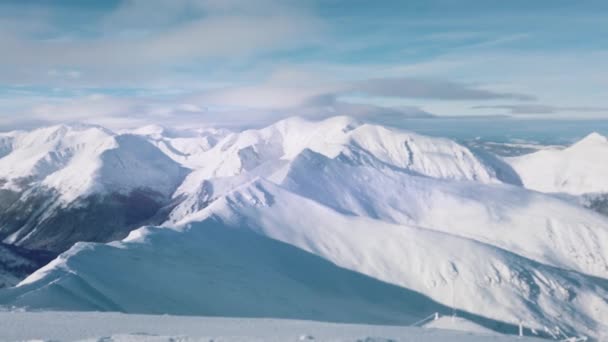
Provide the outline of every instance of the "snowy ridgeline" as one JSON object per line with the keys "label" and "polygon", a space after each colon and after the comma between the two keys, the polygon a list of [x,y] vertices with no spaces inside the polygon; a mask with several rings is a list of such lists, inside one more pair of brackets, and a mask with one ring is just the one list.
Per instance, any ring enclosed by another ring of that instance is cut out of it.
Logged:
{"label": "snowy ridgeline", "polygon": [[608,192],[608,142],[607,138],[597,133],[593,133],[566,149],[548,149],[521,156],[506,158],[506,160],[520,176],[524,186],[534,190],[551,193],[565,193],[573,195],[578,195]]}
{"label": "snowy ridgeline", "polygon": [[[61,126],[26,132],[13,132],[0,137],[0,236],[6,243],[62,251],[80,240],[112,243],[78,243],[15,287],[0,291],[0,305],[57,310],[118,311],[129,313],[283,318],[355,323],[408,325],[434,312],[450,314],[452,305],[470,323],[503,333],[517,333],[517,321],[549,338],[557,326],[567,336],[588,336],[600,340],[608,330],[608,218],[563,198],[526,189],[529,178],[514,160],[478,154],[452,141],[361,123],[341,116],[316,123],[293,117],[265,128],[236,133],[214,130],[179,132],[152,127],[119,134],[94,126]],[[592,135],[573,148],[587,164],[575,172],[595,172],[593,161],[582,148],[592,142],[594,152],[603,148],[602,138]],[[580,184],[603,191],[600,182],[575,181]],[[585,173],[575,179],[591,179]]]}
{"label": "snowy ridgeline", "polygon": [[[263,319],[207,318],[202,317],[135,315],[128,315],[112,313],[32,312],[0,312],[0,338],[4,341],[65,341],[136,342],[140,341],[165,342],[215,341],[234,342],[264,341],[271,342],[302,341],[387,342],[391,341],[412,342],[416,341],[435,342],[480,342],[543,341],[526,337],[504,336],[483,332],[459,331],[434,328],[342,324],[335,324],[307,321]],[[446,324],[451,328],[459,328],[458,324]],[[465,323],[460,328],[472,328]]]}

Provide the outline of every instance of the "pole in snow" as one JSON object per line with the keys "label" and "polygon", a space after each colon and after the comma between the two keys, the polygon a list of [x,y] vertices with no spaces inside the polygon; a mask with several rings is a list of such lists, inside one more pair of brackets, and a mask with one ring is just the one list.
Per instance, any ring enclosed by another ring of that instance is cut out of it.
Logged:
{"label": "pole in snow", "polygon": [[522,337],[523,335],[523,324],[521,320],[519,322],[519,337]]}
{"label": "pole in snow", "polygon": [[456,296],[455,292],[456,280],[457,275],[454,275],[452,286],[452,321],[455,321],[456,313]]}

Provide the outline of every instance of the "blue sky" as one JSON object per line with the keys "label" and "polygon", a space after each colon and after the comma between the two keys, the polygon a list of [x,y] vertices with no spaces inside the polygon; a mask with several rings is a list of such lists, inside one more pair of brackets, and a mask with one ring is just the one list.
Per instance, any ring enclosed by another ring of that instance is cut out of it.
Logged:
{"label": "blue sky", "polygon": [[429,115],[450,116],[508,115],[522,118],[583,119],[608,117],[608,1],[517,0],[505,1],[459,1],[441,0],[409,1],[313,0],[309,1],[275,0],[79,0],[3,0],[0,6],[0,128],[19,128],[66,121],[94,122],[114,128],[155,123],[170,125],[220,124],[233,126],[262,124],[291,114],[315,117],[343,114],[379,121]]}

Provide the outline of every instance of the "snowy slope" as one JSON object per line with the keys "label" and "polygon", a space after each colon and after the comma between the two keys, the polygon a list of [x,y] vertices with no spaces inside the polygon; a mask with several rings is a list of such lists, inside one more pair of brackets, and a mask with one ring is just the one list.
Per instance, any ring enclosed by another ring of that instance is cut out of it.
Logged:
{"label": "snowy slope", "polygon": [[[515,331],[512,324],[521,320],[536,330],[558,326],[569,334],[584,334],[597,338],[608,331],[608,218],[557,198],[514,186],[517,174],[495,159],[480,156],[454,142],[358,122],[343,116],[316,122],[291,118],[262,129],[231,133],[205,145],[201,137],[150,126],[133,132],[139,136],[109,134],[111,142],[125,138],[129,144],[106,151],[122,150],[113,163],[101,157],[103,168],[91,168],[95,185],[120,191],[122,182],[132,185],[137,179],[112,180],[123,160],[142,159],[195,168],[174,191],[165,191],[164,228],[143,228],[132,232],[126,240],[109,244],[78,244],[50,264],[34,273],[16,288],[0,292],[0,304],[70,310],[110,310],[132,312],[296,318],[379,323],[412,322],[453,305],[470,321],[500,331]],[[66,172],[76,159],[69,157],[44,169],[27,184],[50,183],[57,189],[98,189],[77,183],[75,173]],[[119,239],[140,220],[117,233],[105,230],[111,210],[91,221],[98,235],[84,239],[76,228],[51,230],[52,238],[108,241]],[[142,163],[127,162],[125,171],[133,164],[135,178],[156,179],[160,188],[165,182],[154,175],[138,175],[147,168],[162,169]],[[8,158],[15,152],[20,131],[0,140]],[[131,212],[130,204],[148,207],[139,197],[112,206]],[[33,229],[30,236],[41,242],[50,237]],[[5,190],[22,184],[9,178]],[[142,141],[150,153],[127,153],[141,150]],[[26,241],[23,234],[9,241]],[[95,202],[90,208],[104,208]],[[50,182],[55,178],[69,182]]]}
{"label": "snowy slope", "polygon": [[[340,266],[360,272],[381,280],[420,292],[448,306],[453,302],[452,287],[454,283],[458,307],[463,310],[501,321],[513,322],[522,319],[537,328],[556,325],[578,329],[588,334],[608,328],[604,325],[608,318],[608,304],[602,299],[607,297],[606,282],[561,269],[550,267],[490,245],[444,233],[401,225],[397,226],[366,218],[344,215],[287,191],[269,182],[258,180],[214,203],[197,215],[190,216],[187,220],[198,221],[209,215],[218,216],[227,226],[250,229],[266,236],[288,243],[325,258]],[[298,208],[299,215],[291,208]]]}
{"label": "snowy slope", "polygon": [[450,140],[438,138],[431,138],[403,131],[389,129],[379,126],[360,123],[348,117],[336,117],[317,122],[308,121],[296,117],[283,120],[263,129],[232,133],[220,141],[211,149],[204,154],[205,164],[190,175],[182,186],[182,193],[193,189],[204,180],[219,177],[233,176],[252,171],[266,165],[264,173],[284,161],[293,159],[306,148],[331,158],[338,158],[359,165],[370,165],[380,168],[396,168],[431,177],[446,179],[467,179],[487,183],[498,182],[492,169],[486,166],[467,149]]}
{"label": "snowy slope", "polygon": [[348,164],[369,166],[380,170],[393,169],[407,173],[442,179],[463,180],[470,180],[483,183],[500,183],[494,170],[479,159],[465,147],[446,139],[427,137],[404,131],[389,129],[380,126],[364,124],[347,117],[336,117],[316,122],[295,117],[280,121],[266,128],[229,134],[201,156],[205,162],[188,176],[173,196],[183,201],[172,214],[172,219],[177,220],[186,215],[201,209],[212,200],[238,185],[257,177],[282,177],[271,175],[286,169],[283,167],[306,150],[313,151],[329,158],[337,159]]}
{"label": "snowy slope", "polygon": [[[558,326],[567,332],[596,336],[607,331],[608,311],[608,283],[587,276],[542,264],[487,244],[441,232],[342,214],[263,180],[257,180],[216,201],[172,230],[147,228],[132,232],[125,242],[108,245],[79,244],[60,258],[27,278],[16,288],[3,294],[0,300],[6,304],[31,307],[88,310],[121,310],[129,312],[147,312],[196,313],[232,315],[246,316],[270,310],[264,315],[276,317],[293,317],[306,312],[297,310],[310,304],[315,308],[314,316],[329,320],[335,307],[346,308],[352,319],[372,319],[358,317],[357,303],[368,295],[375,299],[362,306],[366,314],[376,313],[382,317],[398,317],[395,312],[409,312],[411,316],[424,317],[434,309],[420,310],[421,297],[404,297],[381,290],[377,292],[334,271],[323,269],[308,262],[294,261],[300,266],[293,266],[294,256],[260,244],[246,232],[254,232],[318,256],[339,266],[423,295],[446,306],[454,304],[461,310],[472,314],[477,323],[523,321],[534,329]],[[264,269],[277,263],[284,265],[278,277]],[[261,306],[252,305],[249,291],[259,291]],[[334,290],[326,299],[318,296],[327,291],[327,285]],[[395,298],[405,298],[396,308],[386,304],[395,302]],[[280,281],[283,278],[300,280],[303,284]],[[335,277],[325,286],[324,278],[331,274]],[[495,323],[493,329],[513,329]],[[264,291],[258,290],[258,281],[264,284]],[[360,286],[367,290],[360,292],[353,290]],[[345,300],[338,307],[334,300]],[[353,299],[349,294],[361,293]]]}
{"label": "snowy slope", "polygon": [[[96,149],[104,150],[112,147],[113,143],[107,138],[111,134],[104,129],[92,126],[80,126],[72,127],[60,125],[35,130],[31,132],[14,132],[9,149],[0,160],[0,178],[3,182],[3,189],[20,190],[32,182],[43,181],[46,177],[67,166],[82,147],[87,145],[92,148],[86,152],[90,153]],[[95,146],[90,146],[91,141]]]}
{"label": "snowy slope", "polygon": [[126,236],[129,230],[141,225],[144,219],[154,215],[155,211],[170,201],[171,195],[186,174],[186,170],[144,139],[134,135],[118,135],[101,127],[88,125],[59,125],[26,132],[16,132],[10,133],[0,160],[0,239],[6,243],[15,244],[30,248],[64,251],[77,241],[108,241]]}
{"label": "snowy slope", "polygon": [[16,133],[10,145],[10,152],[0,159],[0,176],[4,189],[21,190],[35,183],[56,190],[64,201],[68,202],[94,191],[127,192],[136,188],[145,188],[167,195],[171,193],[180,177],[180,168],[158,150],[153,148],[143,139],[128,135],[117,135],[101,127],[86,125],[59,125],[27,132]]}
{"label": "snowy slope", "polygon": [[292,191],[347,214],[370,217],[394,223],[411,224],[473,239],[494,245],[546,264],[570,269],[608,279],[608,222],[606,218],[572,204],[550,196],[528,191],[519,187],[498,184],[486,185],[468,181],[456,182],[417,176],[391,169],[381,169],[365,166],[355,166],[306,150],[278,173],[282,177],[274,177],[275,181]]}
{"label": "snowy slope", "polygon": [[601,193],[608,192],[608,142],[607,138],[597,133],[593,133],[569,147],[561,150],[542,150],[534,153],[516,157],[504,158],[518,173],[525,187],[538,191],[554,193],[566,193],[574,195],[580,195],[588,193]]}
{"label": "snowy slope", "polygon": [[270,342],[300,341],[369,342],[413,342],[417,341],[440,342],[475,342],[542,341],[537,339],[529,338],[520,339],[513,336],[491,336],[484,334],[398,326],[336,324],[306,321],[267,319],[247,319],[140,315],[127,315],[115,313],[47,312],[0,312],[0,339],[10,341],[41,340],[64,341],[73,341],[77,340],[110,342],[119,341],[205,342],[214,341],[239,342],[261,341]]}
{"label": "snowy slope", "polygon": [[20,286],[0,295],[0,302],[19,306],[68,310],[104,310],[140,313],[246,317],[273,317],[311,319],[326,321],[404,324],[412,323],[434,312],[447,312],[447,308],[418,293],[387,284],[377,280],[339,267],[319,257],[286,244],[245,231],[226,229],[219,221],[208,221],[184,232],[154,228],[139,229],[124,242],[101,245],[79,243],[63,255],[22,282]]}

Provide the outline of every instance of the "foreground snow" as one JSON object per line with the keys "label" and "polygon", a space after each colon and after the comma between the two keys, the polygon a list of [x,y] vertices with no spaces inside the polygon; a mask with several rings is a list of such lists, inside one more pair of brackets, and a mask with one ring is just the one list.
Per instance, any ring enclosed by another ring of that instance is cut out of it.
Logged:
{"label": "foreground snow", "polygon": [[[267,319],[243,319],[176,316],[130,315],[115,313],[32,312],[0,312],[0,340],[5,341],[27,340],[60,341],[84,340],[89,341],[275,341],[366,341],[370,342],[405,341],[425,341],[429,342],[448,341],[452,342],[513,341],[533,341],[537,339],[487,334],[477,332],[397,326],[336,324],[307,321]],[[468,327],[464,321],[462,325],[457,324],[450,326],[461,330]]]}

